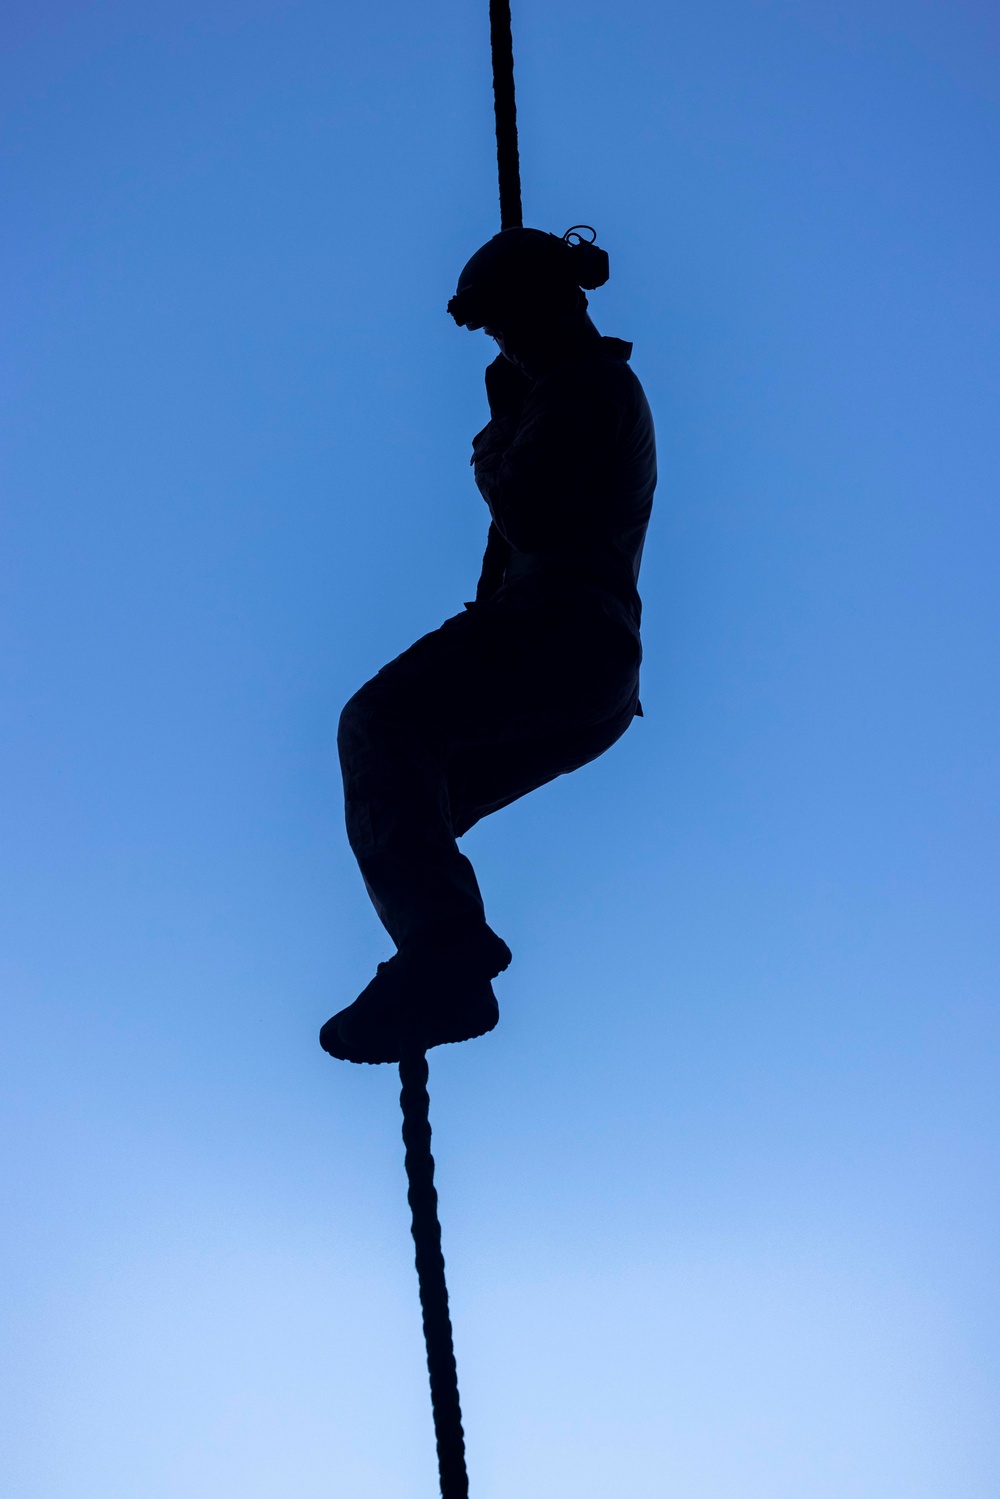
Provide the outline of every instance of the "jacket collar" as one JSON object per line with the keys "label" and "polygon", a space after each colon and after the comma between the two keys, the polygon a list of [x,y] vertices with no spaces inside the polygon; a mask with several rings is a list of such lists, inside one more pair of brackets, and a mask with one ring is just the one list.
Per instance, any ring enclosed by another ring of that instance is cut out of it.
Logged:
{"label": "jacket collar", "polygon": [[601,352],[609,357],[628,362],[633,350],[633,343],[613,337],[601,336],[600,340]]}

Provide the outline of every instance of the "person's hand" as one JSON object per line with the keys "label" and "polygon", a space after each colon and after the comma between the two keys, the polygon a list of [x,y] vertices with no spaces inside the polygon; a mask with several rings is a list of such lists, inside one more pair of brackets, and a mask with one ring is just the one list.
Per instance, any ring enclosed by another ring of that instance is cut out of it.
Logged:
{"label": "person's hand", "polygon": [[518,415],[533,383],[520,369],[500,353],[487,368],[485,374],[486,391],[492,418]]}

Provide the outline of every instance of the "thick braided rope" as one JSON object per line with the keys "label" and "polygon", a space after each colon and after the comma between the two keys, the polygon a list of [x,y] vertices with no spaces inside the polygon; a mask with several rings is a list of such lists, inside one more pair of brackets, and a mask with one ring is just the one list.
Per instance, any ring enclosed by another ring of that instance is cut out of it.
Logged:
{"label": "thick braided rope", "polygon": [[502,230],[522,227],[521,189],[514,80],[514,72],[510,5],[509,0],[491,0],[489,5],[500,205]]}
{"label": "thick braided rope", "polygon": [[399,1065],[406,1174],[428,1366],[442,1499],[468,1499],[468,1482],[456,1366],[438,1216],[429,1118],[428,1067],[425,1052],[417,1043],[405,1047]]}
{"label": "thick braided rope", "polygon": [[[442,1499],[468,1499],[468,1481],[458,1385],[436,1193],[429,1118],[428,1067],[424,1049],[414,1041],[404,1046],[399,1065],[406,1173],[435,1430]],[[510,7],[509,0],[489,0],[501,229],[522,227],[522,209]]]}

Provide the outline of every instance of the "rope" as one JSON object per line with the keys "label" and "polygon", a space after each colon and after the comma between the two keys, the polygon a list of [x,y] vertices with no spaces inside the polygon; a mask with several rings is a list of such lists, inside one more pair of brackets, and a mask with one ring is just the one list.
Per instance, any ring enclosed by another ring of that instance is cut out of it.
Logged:
{"label": "rope", "polygon": [[[409,1039],[403,1049],[399,1064],[401,1110],[406,1174],[436,1441],[441,1499],[468,1499],[469,1491],[457,1374],[438,1215],[429,1117],[428,1068],[425,1051],[418,1041]],[[510,8],[509,0],[489,0],[501,230],[523,227]]]}
{"label": "rope", "polygon": [[405,1163],[431,1395],[442,1499],[468,1499],[468,1482],[457,1375],[437,1207],[429,1115],[428,1066],[424,1050],[415,1041],[404,1048],[399,1064]]}
{"label": "rope", "polygon": [[501,225],[501,230],[522,227],[522,207],[515,95],[510,0],[491,0],[489,5]]}

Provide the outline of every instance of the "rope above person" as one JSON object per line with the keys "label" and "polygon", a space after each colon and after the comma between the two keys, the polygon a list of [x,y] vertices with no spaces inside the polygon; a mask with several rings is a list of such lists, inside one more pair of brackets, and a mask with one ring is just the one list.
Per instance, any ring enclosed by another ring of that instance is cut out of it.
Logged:
{"label": "rope above person", "polygon": [[520,228],[522,223],[521,184],[516,112],[512,34],[509,0],[490,0],[490,27],[501,229]]}

